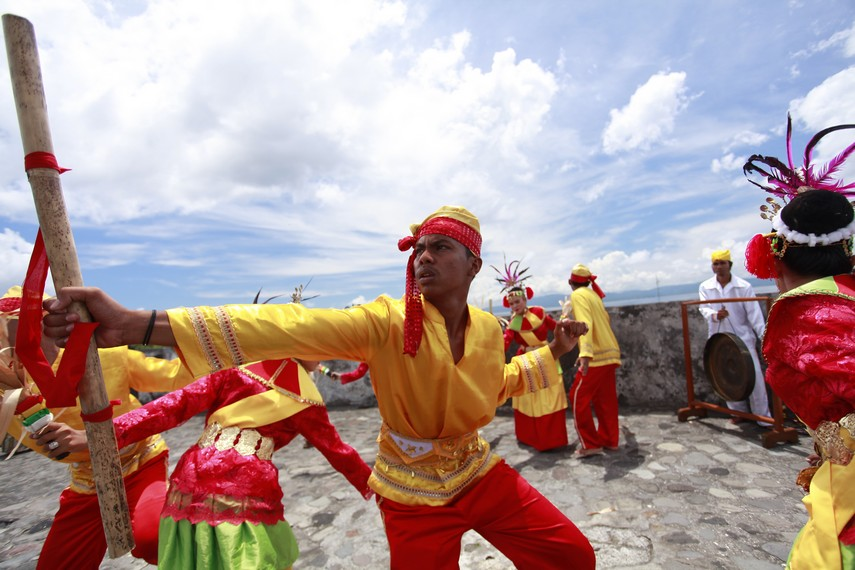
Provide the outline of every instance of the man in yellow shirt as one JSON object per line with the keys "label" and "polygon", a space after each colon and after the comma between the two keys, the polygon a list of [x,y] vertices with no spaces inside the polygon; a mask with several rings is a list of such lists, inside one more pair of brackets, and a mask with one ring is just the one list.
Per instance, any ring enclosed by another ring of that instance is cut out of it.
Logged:
{"label": "man in yellow shirt", "polygon": [[[564,306],[564,314],[587,324],[588,332],[579,339],[578,369],[569,393],[575,426],[580,442],[580,448],[575,452],[581,457],[602,454],[603,448],[615,450],[619,443],[618,406],[615,372],[620,365],[620,349],[610,325],[610,319],[601,300],[605,295],[596,283],[596,277],[585,265],[579,264],[573,267],[569,281],[572,291],[569,299]],[[592,409],[597,418],[597,425],[594,424]]]}
{"label": "man in yellow shirt", "polygon": [[492,421],[497,406],[512,397],[560,383],[555,361],[573,347],[587,326],[564,319],[557,324],[552,343],[505,362],[501,327],[495,317],[466,303],[470,284],[482,267],[480,226],[476,217],[462,207],[444,206],[410,229],[411,234],[398,242],[400,251],[413,250],[408,261],[404,299],[394,300],[384,295],[371,302],[347,309],[308,309],[296,304],[205,307],[152,312],[127,310],[96,288],[67,288],[61,291],[45,319],[45,333],[62,343],[77,316],[64,312],[71,300],[83,301],[100,325],[95,334],[100,345],[115,345],[138,341],[149,329],[154,343],[177,346],[185,363],[197,374],[253,361],[289,356],[312,360],[336,358],[368,363],[382,421],[377,459],[368,485],[376,492],[389,542],[392,568],[458,568],[462,534],[473,528],[521,568],[595,568],[593,547],[572,522],[491,450],[477,430]]}

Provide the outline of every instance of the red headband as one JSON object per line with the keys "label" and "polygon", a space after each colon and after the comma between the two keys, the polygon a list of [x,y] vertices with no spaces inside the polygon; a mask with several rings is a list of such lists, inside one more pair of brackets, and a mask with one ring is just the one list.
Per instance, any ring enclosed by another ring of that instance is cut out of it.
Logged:
{"label": "red headband", "polygon": [[590,283],[593,290],[600,298],[604,298],[605,294],[602,290],[596,283],[597,276],[592,274],[587,277],[579,276],[572,273],[569,281],[570,283],[585,284]]}
{"label": "red headband", "polygon": [[[479,258],[482,241],[481,235],[469,225],[455,219],[447,217],[435,217],[427,221],[420,226],[415,235],[405,237],[398,241],[399,251],[406,251],[414,247],[418,239],[425,235],[436,234],[444,235],[456,240],[469,249],[475,256]],[[419,289],[414,276],[414,259],[417,252],[413,251],[408,259],[405,292],[404,353],[415,357],[421,341],[423,326],[423,308]]]}

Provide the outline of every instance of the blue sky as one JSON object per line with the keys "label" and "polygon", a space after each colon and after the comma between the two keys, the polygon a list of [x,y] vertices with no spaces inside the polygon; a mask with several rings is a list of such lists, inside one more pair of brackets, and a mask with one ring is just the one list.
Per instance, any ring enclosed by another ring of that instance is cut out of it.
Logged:
{"label": "blue sky", "polygon": [[[520,258],[536,294],[565,293],[571,266],[589,264],[606,293],[701,281],[710,275],[709,252],[730,247],[739,275],[746,241],[769,226],[757,213],[765,195],[745,180],[740,166],[754,152],[785,158],[784,131],[788,112],[793,114],[797,157],[812,134],[830,125],[855,121],[855,5],[850,1],[581,2],[425,1],[251,1],[151,1],[5,0],[4,11],[28,18],[36,30],[57,159],[72,170],[61,177],[85,283],[100,286],[128,306],[151,308],[250,301],[261,286],[265,295],[286,294],[308,281],[309,305],[342,307],[383,294],[402,295],[406,256],[395,247],[410,225],[444,204],[464,205],[481,218],[484,268],[473,284],[470,301],[483,306],[501,299],[492,266]],[[10,86],[0,89],[0,287],[21,282],[37,228]],[[851,142],[851,131],[818,147],[818,158],[825,161]]]}

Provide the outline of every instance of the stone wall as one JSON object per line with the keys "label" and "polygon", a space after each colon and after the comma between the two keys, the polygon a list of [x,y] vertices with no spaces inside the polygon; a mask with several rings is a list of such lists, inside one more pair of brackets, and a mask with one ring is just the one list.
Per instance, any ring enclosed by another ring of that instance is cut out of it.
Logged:
{"label": "stone wall", "polygon": [[[622,351],[622,364],[617,373],[617,388],[621,408],[679,409],[688,403],[681,308],[681,302],[658,303],[607,308],[611,322]],[[696,305],[688,305],[687,312],[695,396],[697,400],[725,405],[715,392],[703,372],[703,352],[707,337],[707,326]],[[377,405],[369,381],[370,373],[362,379],[342,387],[330,379],[316,374],[316,382],[329,407],[368,407]],[[561,359],[565,377],[565,386],[569,388],[575,370],[574,363],[579,351],[575,350]],[[332,370],[349,371],[356,367],[356,363],[330,360],[327,364]],[[513,354],[516,348],[512,346],[508,354]]]}

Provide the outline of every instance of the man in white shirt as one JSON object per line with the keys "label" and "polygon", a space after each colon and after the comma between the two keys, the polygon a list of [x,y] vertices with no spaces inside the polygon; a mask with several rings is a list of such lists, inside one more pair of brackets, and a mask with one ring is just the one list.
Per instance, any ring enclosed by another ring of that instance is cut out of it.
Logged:
{"label": "man in white shirt", "polygon": [[[765,327],[765,321],[759,302],[719,303],[701,304],[698,309],[708,322],[709,337],[717,333],[731,333],[740,338],[750,352],[755,368],[755,381],[753,390],[748,400],[726,402],[729,409],[746,412],[771,418],[765,382],[756,347],[758,338],[762,338]],[[746,298],[755,296],[753,289],[747,281],[731,274],[732,263],[729,250],[713,251],[711,258],[714,276],[702,283],[699,288],[699,300],[711,300],[727,298]],[[736,424],[743,420],[735,416],[731,421]],[[764,422],[758,422],[762,427],[771,425]]]}

